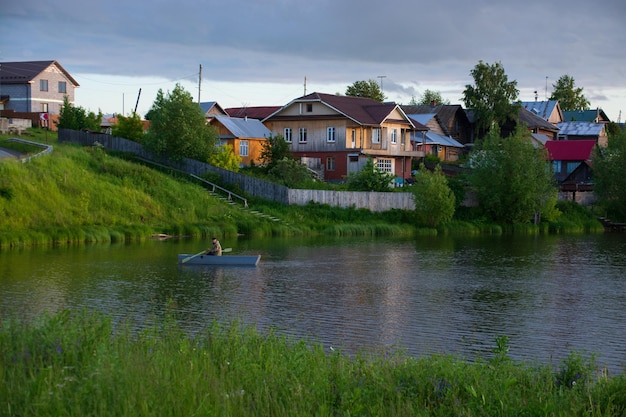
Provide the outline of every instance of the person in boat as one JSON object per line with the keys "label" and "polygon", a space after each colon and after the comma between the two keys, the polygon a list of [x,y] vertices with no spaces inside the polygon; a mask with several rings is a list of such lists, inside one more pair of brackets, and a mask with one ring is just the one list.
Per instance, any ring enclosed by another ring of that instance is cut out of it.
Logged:
{"label": "person in boat", "polygon": [[207,255],[218,256],[222,256],[222,248],[220,243],[217,239],[217,238],[213,237],[212,240],[212,247],[207,249],[206,254]]}

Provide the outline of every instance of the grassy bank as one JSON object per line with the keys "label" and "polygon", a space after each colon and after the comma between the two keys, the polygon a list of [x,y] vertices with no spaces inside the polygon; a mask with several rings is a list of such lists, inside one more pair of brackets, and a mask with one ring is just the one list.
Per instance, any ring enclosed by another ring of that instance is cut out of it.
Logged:
{"label": "grassy bank", "polygon": [[[509,228],[489,223],[471,209],[460,210],[452,223],[438,229],[416,228],[412,212],[393,210],[383,213],[373,213],[366,210],[344,209],[317,204],[290,206],[250,198],[250,208],[269,216],[254,215],[251,211],[225,203],[186,177],[162,172],[126,159],[97,147],[79,147],[57,143],[55,133],[33,129],[27,139],[54,145],[54,152],[26,163],[4,159],[0,164],[0,249],[16,246],[144,239],[154,234],[166,234],[176,236],[234,236],[240,234],[258,236],[285,236],[309,234],[344,235],[414,235],[461,234],[465,235],[519,233],[527,234],[601,232],[603,226],[585,209],[562,203],[564,215],[556,223]],[[0,145],[30,153],[37,151],[37,147],[7,142],[0,136]]]}
{"label": "grassy bank", "polygon": [[626,375],[608,376],[596,371],[593,362],[573,353],[557,368],[514,362],[507,357],[506,337],[496,340],[493,357],[471,363],[449,356],[433,356],[416,359],[401,354],[348,356],[313,343],[289,340],[273,332],[263,335],[251,328],[233,324],[228,326],[212,324],[192,338],[183,334],[172,317],[166,318],[159,326],[139,333],[112,328],[111,319],[97,314],[83,314],[72,317],[68,311],[51,317],[43,316],[31,324],[6,319],[0,326],[0,415],[73,416],[99,415],[134,416],[409,416],[623,416],[626,411]]}

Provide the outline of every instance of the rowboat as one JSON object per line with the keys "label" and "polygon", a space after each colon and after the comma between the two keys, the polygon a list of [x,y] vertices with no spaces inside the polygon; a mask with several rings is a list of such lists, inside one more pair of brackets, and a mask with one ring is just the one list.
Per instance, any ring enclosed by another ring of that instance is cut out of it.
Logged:
{"label": "rowboat", "polygon": [[260,260],[261,255],[225,255],[221,256],[203,255],[194,256],[193,254],[178,254],[178,260],[179,264],[183,264],[184,259],[191,258],[184,262],[184,265],[227,265],[250,266],[256,266]]}

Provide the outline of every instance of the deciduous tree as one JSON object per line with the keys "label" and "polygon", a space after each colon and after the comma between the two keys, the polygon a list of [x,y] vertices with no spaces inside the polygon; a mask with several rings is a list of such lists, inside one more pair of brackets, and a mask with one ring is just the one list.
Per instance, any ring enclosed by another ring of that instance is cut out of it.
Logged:
{"label": "deciduous tree", "polygon": [[489,131],[493,125],[501,125],[509,119],[517,118],[520,104],[516,102],[519,94],[516,81],[509,81],[501,62],[490,65],[481,60],[470,72],[474,80],[474,85],[466,85],[463,100],[467,108],[474,112],[477,130],[481,132]]}
{"label": "deciduous tree", "polygon": [[208,163],[220,168],[235,172],[239,172],[241,161],[241,157],[235,154],[231,145],[223,145],[217,147],[210,157]]}
{"label": "deciduous tree", "polygon": [[583,87],[575,87],[575,82],[573,77],[569,75],[562,75],[553,86],[554,90],[549,100],[557,100],[560,106],[563,111],[586,110],[590,109],[590,103],[583,94]]}
{"label": "deciduous tree", "polygon": [[101,130],[102,113],[95,114],[94,112],[88,112],[83,108],[79,106],[77,107],[71,104],[67,95],[64,96],[63,105],[60,110],[59,121],[56,123],[58,128],[63,129],[81,130],[85,129],[98,132]]}
{"label": "deciduous tree", "polygon": [[278,162],[286,158],[288,159],[292,159],[289,144],[284,139],[282,135],[273,135],[261,144],[261,152],[259,158],[261,163],[264,164],[267,171],[271,170]]}
{"label": "deciduous tree", "polygon": [[415,184],[412,188],[415,206],[415,218],[418,225],[423,225],[431,227],[436,227],[447,223],[452,220],[455,212],[455,195],[449,187],[446,176],[442,172],[440,165],[436,165],[434,173],[427,169],[423,163],[419,166],[419,172],[415,177]]}
{"label": "deciduous tree", "polygon": [[367,81],[363,80],[361,81],[357,81],[352,85],[347,87],[346,91],[346,95],[349,96],[370,98],[382,103],[386,98],[381,89],[378,83],[374,80],[371,79]]}
{"label": "deciduous tree", "polygon": [[449,105],[450,101],[444,99],[439,91],[429,90],[431,89],[426,89],[422,95],[420,101],[416,104],[423,105],[432,105],[430,104],[438,105],[442,104]]}
{"label": "deciduous tree", "polygon": [[608,143],[606,148],[596,148],[593,158],[593,169],[594,191],[601,205],[605,208],[607,216],[613,220],[626,221],[626,132],[622,131],[615,135],[609,136]]}
{"label": "deciduous tree", "polygon": [[213,152],[217,138],[214,128],[207,125],[205,117],[198,104],[193,102],[192,96],[178,83],[173,90],[165,96],[161,89],[157,92],[157,96],[149,112],[146,116],[152,122],[144,141],[145,148],[156,155],[168,157],[174,160],[179,160],[185,157],[206,162]]}
{"label": "deciduous tree", "polygon": [[372,158],[369,158],[366,162],[361,170],[357,172],[353,172],[348,175],[347,184],[348,189],[352,191],[380,191],[378,192],[388,191],[394,177],[393,174],[383,171],[377,166],[374,163]]}
{"label": "deciduous tree", "polygon": [[117,122],[112,127],[112,135],[118,137],[124,138],[141,143],[144,135],[143,124],[138,113],[133,113],[132,115],[127,117],[120,115],[117,116]]}
{"label": "deciduous tree", "polygon": [[492,221],[505,224],[526,224],[533,221],[537,212],[546,220],[552,220],[559,213],[555,209],[557,193],[548,161],[544,150],[534,149],[530,139],[530,133],[521,126],[508,138],[502,139],[498,128],[494,127],[484,139],[480,147],[470,154],[470,169],[469,180],[477,195],[480,208]]}

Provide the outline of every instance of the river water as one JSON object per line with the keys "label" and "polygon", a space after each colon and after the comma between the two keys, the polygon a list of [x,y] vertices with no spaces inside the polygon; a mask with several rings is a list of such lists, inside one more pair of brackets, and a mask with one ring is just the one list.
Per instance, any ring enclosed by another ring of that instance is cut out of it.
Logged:
{"label": "river water", "polygon": [[102,244],[0,251],[0,316],[30,316],[67,309],[97,310],[112,315],[117,322],[128,321],[134,326],[149,326],[169,311],[174,311],[184,329],[192,334],[205,328],[213,320],[229,323],[235,319],[264,331],[272,328],[290,337],[304,338],[351,354],[359,352],[388,352],[399,348],[414,356],[441,353],[458,355],[469,360],[489,357],[497,336],[509,336],[510,356],[517,360],[558,365],[571,351],[595,355],[598,364],[613,374],[624,372],[626,359],[626,234],[606,234],[575,236],[503,237],[427,237],[414,239],[328,238],[223,239],[222,247],[233,247],[233,254],[262,254],[258,267],[177,266],[177,253],[196,253],[209,245],[208,241],[174,239],[127,244]]}

